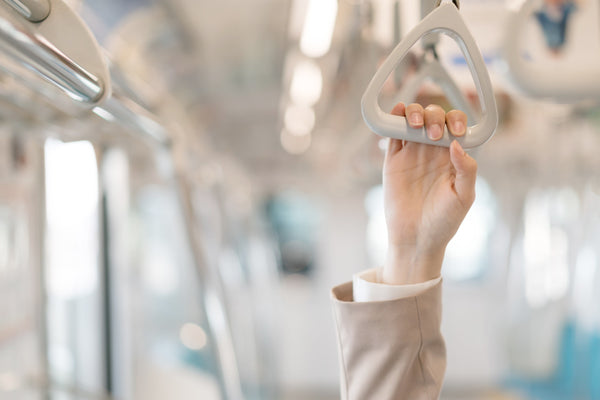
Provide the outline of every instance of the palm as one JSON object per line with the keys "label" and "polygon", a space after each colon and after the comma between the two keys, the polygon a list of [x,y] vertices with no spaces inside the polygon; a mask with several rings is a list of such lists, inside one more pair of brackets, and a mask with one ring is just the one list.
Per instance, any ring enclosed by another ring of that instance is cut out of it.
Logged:
{"label": "palm", "polygon": [[400,151],[388,153],[384,170],[384,186],[386,217],[390,244],[403,247],[412,245],[418,252],[427,253],[445,246],[457,230],[468,209],[461,201],[454,187],[456,172],[451,162],[448,149],[434,146],[406,143]]}
{"label": "palm", "polygon": [[[449,149],[441,147],[390,139],[383,174],[386,217],[388,227],[389,247],[383,270],[383,282],[394,284],[422,282],[439,276],[446,246],[459,227],[474,199],[477,163],[464,152],[458,142],[454,141]],[[454,110],[447,113],[438,106],[430,106],[424,109],[418,104],[405,105],[399,102],[392,110],[392,114],[407,118],[409,125],[414,128],[425,127],[429,138],[436,141],[442,137],[444,126],[456,137],[464,136],[467,119],[464,113]]]}

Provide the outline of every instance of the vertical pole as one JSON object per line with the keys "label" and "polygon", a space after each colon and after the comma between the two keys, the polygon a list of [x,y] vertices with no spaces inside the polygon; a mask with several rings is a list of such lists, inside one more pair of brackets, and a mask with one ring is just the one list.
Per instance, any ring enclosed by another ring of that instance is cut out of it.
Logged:
{"label": "vertical pole", "polygon": [[395,0],[393,7],[393,26],[394,24],[393,38],[394,44],[399,43],[402,37],[401,11],[400,0]]}
{"label": "vertical pole", "polygon": [[104,388],[108,394],[113,394],[113,383],[112,379],[113,367],[112,338],[111,286],[110,255],[110,244],[108,231],[109,223],[107,213],[107,200],[104,191],[101,195],[101,207],[102,239],[101,237],[102,251],[101,275],[103,283],[101,295],[102,295],[103,345],[105,354],[104,367],[105,371],[104,382]]}
{"label": "vertical pole", "polygon": [[[216,359],[220,369],[219,382],[224,400],[242,400],[243,396],[237,362],[228,323],[225,318],[218,315],[216,319],[210,319],[215,310],[211,310],[205,303],[212,298],[215,293],[222,293],[219,287],[209,287],[208,282],[209,278],[206,268],[208,260],[201,245],[199,236],[194,225],[194,209],[191,199],[191,192],[187,182],[183,176],[174,170],[174,185],[176,189],[185,225],[187,236],[191,249],[199,280],[201,290],[205,294],[203,304],[205,312],[216,349]],[[210,281],[213,286],[218,286],[218,281]],[[210,299],[206,294],[211,291]],[[214,305],[214,298],[210,304]]]}
{"label": "vertical pole", "polygon": [[438,6],[440,2],[439,0],[420,0],[421,2],[421,19],[423,19],[424,18]]}
{"label": "vertical pole", "polygon": [[101,306],[101,326],[103,331],[102,340],[102,344],[104,356],[103,364],[104,374],[103,388],[109,396],[113,396],[114,387],[113,380],[113,333],[112,324],[113,320],[112,309],[111,261],[110,232],[109,217],[108,212],[107,191],[104,174],[104,170],[102,167],[104,160],[104,149],[100,149],[96,151],[97,157],[98,169],[100,229],[100,274],[101,280],[100,284]]}
{"label": "vertical pole", "polygon": [[[47,316],[48,296],[46,288],[44,253],[45,254],[46,219],[45,164],[44,141],[34,140],[28,155],[31,156],[35,179],[29,206],[31,218],[29,225],[29,229],[31,252],[31,264],[34,271],[34,284],[37,295],[36,303],[36,322],[38,333],[38,341],[40,360],[40,373],[41,387],[46,388],[51,380],[50,371]],[[41,398],[45,400],[50,400],[50,394],[45,390]]]}
{"label": "vertical pole", "polygon": [[[441,0],[421,0],[421,20],[424,18],[438,6]],[[426,49],[427,48],[435,46],[439,40],[439,34],[435,33],[424,36],[421,41],[422,47]]]}
{"label": "vertical pole", "polygon": [[[393,24],[394,28],[393,31],[393,42],[395,47],[401,40],[402,38],[402,8],[400,2],[400,0],[396,0],[393,5]],[[406,72],[403,68],[396,68],[394,74],[394,81],[397,86],[401,86]]]}

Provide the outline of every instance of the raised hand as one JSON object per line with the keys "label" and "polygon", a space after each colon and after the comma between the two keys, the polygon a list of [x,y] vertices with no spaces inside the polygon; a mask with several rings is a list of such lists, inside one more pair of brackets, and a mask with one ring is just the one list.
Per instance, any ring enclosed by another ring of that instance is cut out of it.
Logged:
{"label": "raised hand", "polygon": [[[406,284],[423,282],[439,276],[446,247],[458,229],[475,198],[475,186],[477,167],[476,161],[468,155],[455,140],[449,148],[390,139],[386,156],[383,173],[384,200],[389,241],[389,248],[383,271],[383,282],[390,284]],[[418,104],[405,105],[401,102],[394,107],[392,114],[406,117],[408,124],[414,128],[426,127],[428,136],[433,140],[440,140],[445,124],[451,134],[458,137],[465,134],[467,117],[463,112],[454,110],[447,113],[439,106],[431,105],[424,109]]]}

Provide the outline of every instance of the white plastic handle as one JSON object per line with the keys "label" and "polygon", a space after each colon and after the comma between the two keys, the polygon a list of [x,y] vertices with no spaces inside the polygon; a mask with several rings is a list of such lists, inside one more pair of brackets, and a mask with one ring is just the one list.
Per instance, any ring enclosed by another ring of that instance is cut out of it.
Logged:
{"label": "white plastic handle", "polygon": [[[480,146],[489,140],[494,134],[498,121],[498,117],[494,95],[490,79],[482,56],[472,36],[468,30],[457,9],[453,4],[447,3],[437,8],[421,21],[396,47],[377,72],[366,89],[361,102],[363,117],[368,126],[376,133],[382,136],[416,142],[448,147],[454,139],[458,140],[462,147],[466,149]],[[422,37],[432,33],[443,33],[455,40],[461,49],[473,77],[481,106],[482,118],[476,125],[467,128],[466,134],[462,137],[456,139],[445,129],[442,139],[435,141],[429,139],[424,128],[414,129],[408,126],[404,117],[395,116],[384,112],[378,104],[378,95],[385,82],[396,66],[406,55],[414,44]]]}
{"label": "white plastic handle", "polygon": [[460,89],[447,71],[435,57],[434,59],[423,61],[418,70],[407,82],[403,83],[395,103],[402,101],[406,104],[412,103],[417,98],[419,90],[425,81],[429,80],[440,86],[446,96],[452,105],[454,109],[462,110],[467,116],[468,125],[472,125],[478,120],[477,113],[473,108]]}
{"label": "white plastic handle", "polygon": [[[512,79],[525,93],[533,97],[550,98],[568,102],[586,99],[600,99],[600,65],[594,64],[572,62],[567,64],[556,65],[552,63],[534,62],[527,60],[523,56],[521,44],[523,43],[524,31],[525,26],[532,20],[533,13],[544,5],[542,0],[528,0],[523,5],[521,9],[510,16],[505,38],[504,55]],[[596,2],[589,2],[593,5]]]}

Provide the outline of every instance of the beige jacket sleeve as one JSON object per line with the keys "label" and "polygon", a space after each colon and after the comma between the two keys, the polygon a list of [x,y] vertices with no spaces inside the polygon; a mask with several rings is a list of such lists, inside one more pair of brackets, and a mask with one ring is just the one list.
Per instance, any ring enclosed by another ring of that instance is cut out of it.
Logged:
{"label": "beige jacket sleeve", "polygon": [[341,395],[343,400],[365,400],[369,399],[384,400],[431,400],[438,399],[442,384],[446,366],[446,354],[444,341],[440,331],[441,317],[441,283],[416,296],[391,301],[369,302],[353,302],[352,282],[332,288],[332,298],[339,350],[341,373]]}

